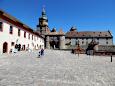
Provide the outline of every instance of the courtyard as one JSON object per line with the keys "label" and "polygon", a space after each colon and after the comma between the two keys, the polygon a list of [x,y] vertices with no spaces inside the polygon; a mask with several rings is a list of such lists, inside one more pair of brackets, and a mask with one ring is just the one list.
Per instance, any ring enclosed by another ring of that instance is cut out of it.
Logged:
{"label": "courtyard", "polygon": [[115,57],[113,57],[113,62],[111,62],[111,58],[109,56],[105,57],[106,56],[89,56],[82,54],[78,57],[78,55],[72,54],[68,51],[50,50],[45,50],[45,55],[40,58],[37,58],[38,52],[39,51],[29,52],[20,52],[12,54],[5,54],[1,56],[0,57],[0,86],[115,86]]}

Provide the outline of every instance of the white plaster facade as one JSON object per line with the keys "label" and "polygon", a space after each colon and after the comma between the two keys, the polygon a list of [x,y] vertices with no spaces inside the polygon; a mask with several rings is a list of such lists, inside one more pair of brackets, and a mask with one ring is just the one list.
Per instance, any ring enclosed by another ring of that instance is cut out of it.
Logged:
{"label": "white plaster facade", "polygon": [[[6,48],[7,46],[7,52],[5,53],[9,53],[11,50],[15,49],[15,45],[17,44],[21,44],[21,49],[25,44],[25,49],[23,50],[28,50],[26,49],[32,50],[42,48],[44,48],[44,39],[41,37],[35,34],[30,31],[28,31],[24,29],[12,24],[12,23],[6,21],[1,18],[0,17],[0,22],[2,22],[2,31],[0,31],[0,54],[4,53],[3,52],[3,45],[6,41],[7,45]],[[9,32],[10,26],[14,27],[13,28],[13,32],[11,35]],[[18,36],[18,29],[20,29],[20,36]],[[24,36],[24,32],[26,32],[26,39]],[[29,37],[29,33],[30,35],[30,40]],[[33,36],[33,41],[32,38],[32,34]]]}

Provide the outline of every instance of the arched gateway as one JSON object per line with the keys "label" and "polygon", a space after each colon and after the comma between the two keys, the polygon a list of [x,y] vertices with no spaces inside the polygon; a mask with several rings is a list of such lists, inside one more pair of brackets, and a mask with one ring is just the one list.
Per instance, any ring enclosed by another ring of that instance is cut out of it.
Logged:
{"label": "arched gateway", "polygon": [[46,44],[45,45],[47,49],[64,49],[65,45],[65,36],[61,28],[59,32],[56,32],[55,28],[53,28],[51,32],[50,30],[45,36]]}
{"label": "arched gateway", "polygon": [[55,41],[50,41],[50,48],[55,49],[59,48],[59,41],[57,41],[53,40]]}
{"label": "arched gateway", "polygon": [[8,44],[9,43],[5,42],[3,44],[3,53],[7,53],[8,51]]}

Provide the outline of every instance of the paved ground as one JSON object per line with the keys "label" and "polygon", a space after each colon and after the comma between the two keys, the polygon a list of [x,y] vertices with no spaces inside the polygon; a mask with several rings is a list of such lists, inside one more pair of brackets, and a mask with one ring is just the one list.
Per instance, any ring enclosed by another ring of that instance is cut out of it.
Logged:
{"label": "paved ground", "polygon": [[113,58],[113,62],[111,64],[110,59],[110,57],[104,57],[92,56],[80,55],[80,57],[79,57],[76,55],[71,54],[69,51],[60,51],[54,50],[56,51],[50,50],[46,50],[45,52],[45,56],[44,56],[41,58],[37,58],[37,51],[29,53],[27,52],[20,52],[15,54],[5,55],[0,56],[0,86],[115,86],[115,58]]}

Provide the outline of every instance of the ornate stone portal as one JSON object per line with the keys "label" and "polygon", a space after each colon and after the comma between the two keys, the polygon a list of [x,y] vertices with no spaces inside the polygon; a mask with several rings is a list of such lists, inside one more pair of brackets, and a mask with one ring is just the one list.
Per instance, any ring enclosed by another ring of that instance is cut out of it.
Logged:
{"label": "ornate stone portal", "polygon": [[59,32],[56,32],[55,28],[53,28],[51,32],[49,31],[50,32],[45,35],[46,43],[47,44],[45,44],[47,49],[65,49],[65,36],[61,28]]}

